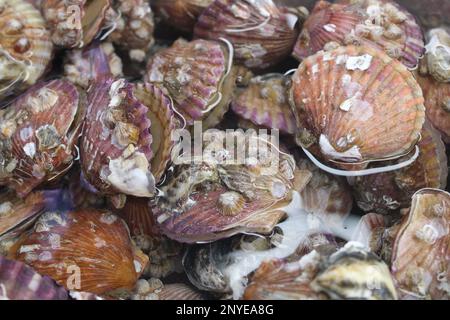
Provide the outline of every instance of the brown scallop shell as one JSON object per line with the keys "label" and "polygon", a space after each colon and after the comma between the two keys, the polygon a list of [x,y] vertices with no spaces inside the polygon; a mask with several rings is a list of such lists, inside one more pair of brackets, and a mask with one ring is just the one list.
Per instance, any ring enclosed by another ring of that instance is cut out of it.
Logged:
{"label": "brown scallop shell", "polygon": [[393,251],[391,270],[400,291],[404,294],[418,298],[448,299],[450,271],[449,265],[450,247],[449,231],[450,211],[450,194],[444,191],[435,189],[422,189],[413,196],[410,213],[403,222],[398,233],[394,244]]}
{"label": "brown scallop shell", "polygon": [[370,45],[380,48],[393,58],[398,59],[409,68],[415,68],[424,53],[424,41],[421,29],[412,15],[393,1],[385,0],[342,0],[335,4],[325,1],[319,1],[305,22],[301,33],[294,49],[294,57],[302,59],[323,49],[328,42],[335,42],[342,45],[355,44]]}
{"label": "brown scallop shell", "polygon": [[322,51],[305,59],[301,64],[293,77],[293,85],[291,91],[291,98],[298,127],[297,136],[297,143],[328,161],[344,165],[349,163],[364,165],[368,162],[396,158],[410,152],[419,139],[425,116],[422,91],[411,73],[400,63],[392,59],[380,50],[366,46],[346,46],[326,52]]}
{"label": "brown scallop shell", "polygon": [[4,257],[0,256],[0,300],[68,300],[68,295],[66,290],[58,285],[50,278],[46,276],[42,276],[30,267],[23,263],[18,261],[10,260]]}
{"label": "brown scallop shell", "polygon": [[253,78],[247,88],[246,88],[236,96],[232,103],[231,108],[234,112],[244,119],[249,120],[257,125],[273,129],[277,129],[284,133],[290,134],[294,134],[296,123],[289,105],[288,92],[289,78],[280,74],[269,74]]}
{"label": "brown scallop shell", "polygon": [[46,20],[51,33],[51,39],[55,45],[66,48],[83,47],[89,44],[100,32],[105,23],[105,19],[111,7],[111,0],[98,0],[94,1],[84,0],[62,1],[58,0],[45,0],[41,6],[41,10]]}
{"label": "brown scallop shell", "polygon": [[47,68],[52,57],[53,47],[50,38],[50,34],[46,29],[45,22],[39,11],[30,4],[23,0],[8,0],[2,2],[2,7],[0,10],[0,63],[1,67],[0,86],[0,100],[6,96],[20,92],[35,84],[39,78],[43,75]]}
{"label": "brown scallop shell", "polygon": [[149,259],[133,247],[128,230],[124,222],[116,216],[106,211],[99,211],[90,209],[67,212],[45,212],[36,223],[32,232],[22,239],[16,253],[16,258],[28,264],[44,275],[50,276],[61,285],[71,290],[84,291],[98,294],[102,294],[116,290],[123,289],[132,290]]}
{"label": "brown scallop shell", "polygon": [[258,0],[254,1],[236,0],[215,0],[199,17],[194,29],[194,37],[215,40],[222,37],[230,41],[234,45],[236,62],[249,68],[262,69],[275,65],[289,56],[295,43],[298,33],[296,26],[298,17],[277,7],[272,0]]}
{"label": "brown scallop shell", "polygon": [[15,190],[21,197],[25,196],[40,184],[53,180],[68,171],[77,155],[76,147],[85,105],[84,96],[80,94],[75,86],[65,80],[54,80],[49,82],[36,84],[18,98],[7,108],[0,111],[0,185],[6,185]]}
{"label": "brown scallop shell", "polygon": [[416,78],[422,89],[425,100],[426,115],[435,128],[439,130],[442,134],[442,138],[446,143],[450,143],[450,83],[442,83],[435,80],[431,77],[422,77],[417,75]]}
{"label": "brown scallop shell", "polygon": [[412,195],[419,190],[423,188],[436,188],[445,189],[447,182],[448,171],[446,151],[440,135],[427,121],[424,126],[421,133],[422,138],[418,145],[420,151],[417,160],[409,166],[395,171],[359,177],[350,180],[358,206],[366,212],[373,211],[385,214],[397,209],[409,207]]}
{"label": "brown scallop shell", "polygon": [[134,85],[129,83],[124,79],[115,80],[108,77],[102,81],[98,81],[93,84],[88,91],[88,107],[83,129],[80,146],[81,164],[84,178],[98,191],[106,195],[113,195],[126,194],[141,197],[151,197],[155,191],[155,180],[151,172],[150,163],[153,156],[151,148],[152,138],[150,131],[151,122],[147,117],[148,108],[141,103],[134,95]]}
{"label": "brown scallop shell", "polygon": [[158,52],[148,61],[145,81],[160,85],[164,88],[172,99],[177,110],[181,113],[188,125],[192,125],[195,120],[203,120],[216,109],[227,111],[235,81],[231,63],[232,55],[231,48],[226,46],[226,42],[221,42],[201,40],[196,40],[189,42],[179,38],[170,48]]}
{"label": "brown scallop shell", "polygon": [[198,18],[205,8],[206,8],[215,0],[156,0],[151,2],[157,16],[163,19],[164,22],[173,27],[183,32],[192,33],[195,24]]}
{"label": "brown scallop shell", "polygon": [[149,199],[147,198],[128,197],[127,201],[124,207],[118,211],[119,216],[121,216],[127,224],[131,234],[131,236],[154,236],[159,234],[159,230],[156,226],[152,212],[149,205]]}

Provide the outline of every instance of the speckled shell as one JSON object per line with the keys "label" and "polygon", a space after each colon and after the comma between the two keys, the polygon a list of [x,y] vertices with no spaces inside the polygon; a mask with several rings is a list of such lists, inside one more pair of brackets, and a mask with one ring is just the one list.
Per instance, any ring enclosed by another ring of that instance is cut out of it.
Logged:
{"label": "speckled shell", "polygon": [[215,0],[199,17],[194,29],[194,37],[214,40],[222,37],[228,39],[234,45],[236,62],[249,68],[262,69],[275,65],[289,56],[295,43],[298,33],[296,26],[298,17],[277,7],[272,0],[258,0],[254,1],[236,0]]}
{"label": "speckled shell", "polygon": [[50,278],[39,274],[30,267],[21,262],[7,259],[4,257],[0,256],[0,300],[67,300],[68,296],[67,291],[63,288],[59,286]]}
{"label": "speckled shell", "polygon": [[326,298],[324,294],[317,293],[310,287],[310,283],[318,271],[318,265],[312,258],[311,263],[305,263],[305,267],[299,262],[287,262],[283,260],[273,260],[262,263],[251,278],[250,282],[245,291],[243,299],[248,300],[321,300]]}
{"label": "speckled shell", "polygon": [[16,258],[28,264],[42,274],[50,276],[61,285],[71,290],[83,291],[101,294],[121,289],[131,290],[148,261],[148,257],[133,247],[128,230],[123,220],[106,211],[98,211],[91,209],[77,211],[65,212],[45,212],[36,223],[33,231],[21,241],[16,253]]}
{"label": "speckled shell", "polygon": [[157,16],[162,18],[164,22],[183,32],[192,32],[197,19],[204,9],[210,5],[215,0],[156,0],[151,2]]}
{"label": "speckled shell", "polygon": [[448,172],[446,151],[440,135],[427,121],[421,132],[422,139],[418,144],[419,150],[419,156],[413,164],[405,168],[390,172],[358,177],[349,180],[354,190],[354,193],[358,206],[366,212],[373,211],[385,214],[397,209],[410,207],[411,197],[414,193],[423,188],[439,188],[443,189],[446,188]]}
{"label": "speckled shell", "polygon": [[95,58],[104,54],[109,67],[109,72],[112,77],[118,78],[123,76],[122,66],[122,62],[119,56],[115,53],[113,45],[108,42],[104,42],[98,45],[91,45],[83,50],[79,49],[75,49],[67,52],[66,54],[64,66],[64,74],[67,79],[73,83],[87,90],[92,80],[93,81],[103,74],[98,74],[106,67],[96,66],[100,62]]}
{"label": "speckled shell", "polygon": [[352,208],[353,202],[351,191],[344,179],[326,173],[322,171],[309,161],[305,159],[300,159],[297,163],[297,168],[310,171],[313,174],[311,180],[303,190],[299,190],[302,198],[303,209],[317,216],[329,227],[335,227],[339,228],[343,226],[343,222],[349,215]]}
{"label": "speckled shell", "polygon": [[393,249],[391,270],[401,293],[417,298],[448,299],[450,272],[449,264],[450,248],[449,230],[450,212],[450,194],[444,191],[433,189],[424,189],[419,191],[413,196],[410,213],[402,224],[396,238]]}
{"label": "speckled shell", "polygon": [[144,79],[148,82],[162,85],[173,100],[175,107],[183,116],[188,124],[192,125],[195,120],[204,120],[213,109],[227,110],[233,89],[228,83],[230,81],[234,84],[234,80],[231,76],[231,53],[224,43],[202,40],[197,40],[189,42],[179,38],[170,48],[157,52],[149,61]]}
{"label": "speckled shell", "polygon": [[115,6],[119,16],[119,18],[112,22],[116,27],[109,37],[111,41],[127,50],[131,59],[141,62],[143,61],[148,51],[154,42],[153,34],[154,28],[153,14],[148,1],[142,0],[117,0]]}
{"label": "speckled shell", "polygon": [[328,161],[344,165],[350,163],[361,165],[371,161],[399,157],[411,151],[419,139],[425,116],[424,100],[419,86],[411,73],[400,63],[392,59],[380,50],[366,46],[346,46],[326,52],[322,51],[304,60],[293,77],[293,84],[290,95],[298,126],[297,143]]}
{"label": "speckled shell", "polygon": [[305,22],[301,33],[294,49],[294,57],[302,59],[324,48],[325,44],[329,42],[335,42],[339,44],[359,44],[376,46],[380,48],[393,58],[398,59],[409,68],[415,68],[424,52],[424,41],[421,29],[412,15],[393,1],[385,0],[342,0],[335,4],[324,1],[319,1]]}
{"label": "speckled shell", "polygon": [[[259,159],[253,157],[242,163],[234,161],[226,162],[217,158],[212,157],[230,154],[229,144],[224,148],[223,142],[226,136],[225,132],[217,130],[209,132],[218,145],[205,144],[210,151],[214,150],[214,155],[203,154],[201,161],[191,162],[190,156],[186,164],[180,164],[174,167],[173,172],[161,187],[162,194],[158,195],[153,203],[153,212],[163,233],[174,240],[191,243],[196,242],[211,241],[229,237],[237,233],[246,232],[269,233],[285,214],[278,209],[286,206],[291,200],[295,165],[292,159],[272,148],[266,149],[267,153],[258,155]],[[251,148],[250,142],[256,137],[245,137],[245,133],[236,133],[233,140],[240,146]],[[279,157],[279,162],[271,163],[272,157]]]}
{"label": "speckled shell", "polygon": [[155,191],[155,181],[151,171],[150,162],[153,156],[151,148],[152,138],[150,132],[151,123],[147,116],[148,108],[141,103],[135,96],[133,92],[134,86],[123,79],[115,80],[107,77],[105,80],[96,82],[88,91],[88,107],[83,129],[80,146],[81,164],[84,179],[102,194],[111,195],[126,194],[141,197],[151,197]]}
{"label": "speckled shell", "polygon": [[49,82],[36,84],[5,109],[0,111],[0,185],[6,185],[13,189],[22,197],[41,184],[50,181],[67,172],[77,155],[77,151],[75,147],[80,132],[81,122],[85,105],[84,99],[75,86],[65,80],[54,80]]}
{"label": "speckled shell", "polygon": [[277,129],[284,133],[290,134],[294,134],[296,123],[289,104],[288,97],[288,92],[289,78],[280,74],[267,74],[267,75],[255,77],[250,82],[249,86],[239,93],[232,102],[231,109],[241,117],[252,122],[257,125],[273,129]]}
{"label": "speckled shell", "polygon": [[450,83],[450,28],[437,28],[430,30],[427,34],[426,56],[425,57],[427,65],[428,73],[434,78],[438,81],[446,83]]}
{"label": "speckled shell", "polygon": [[14,238],[19,235],[28,227],[32,225],[32,224],[39,215],[44,212],[45,206],[45,196],[43,192],[35,192],[28,195],[25,199],[21,199],[16,196],[13,191],[4,191],[0,193],[0,240]]}
{"label": "speckled shell", "polygon": [[172,151],[176,141],[173,136],[175,129],[179,127],[179,120],[174,116],[172,101],[161,89],[154,85],[149,83],[140,83],[133,86],[133,91],[136,98],[148,108],[147,117],[151,123],[150,132],[152,136],[152,142],[151,147],[153,155],[151,162],[151,170],[156,182],[160,181],[171,159]]}
{"label": "speckled shell", "polygon": [[0,3],[0,68],[0,100],[9,95],[17,93],[26,89],[37,82],[45,72],[52,56],[53,46],[50,39],[50,35],[45,26],[45,22],[39,11],[30,4],[23,0],[2,0]]}
{"label": "speckled shell", "polygon": [[164,285],[163,289],[162,289],[158,294],[160,300],[205,300],[204,294],[183,283],[175,283],[173,284]]}
{"label": "speckled shell", "polygon": [[41,10],[46,20],[51,32],[51,39],[55,45],[66,48],[83,47],[89,44],[99,33],[104,25],[107,14],[111,7],[111,0],[98,0],[94,1],[82,0],[45,0],[41,6]]}

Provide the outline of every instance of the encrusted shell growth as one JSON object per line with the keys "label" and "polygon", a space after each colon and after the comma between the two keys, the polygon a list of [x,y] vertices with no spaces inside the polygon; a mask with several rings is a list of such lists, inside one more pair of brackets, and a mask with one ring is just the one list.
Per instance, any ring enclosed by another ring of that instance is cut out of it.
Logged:
{"label": "encrusted shell growth", "polygon": [[106,17],[111,14],[111,0],[97,0],[93,1],[89,0],[45,0],[41,6],[41,10],[46,20],[50,30],[53,43],[58,46],[66,48],[83,47],[89,44],[100,32],[105,25]]}
{"label": "encrusted shell growth", "polygon": [[145,59],[147,52],[154,43],[153,34],[154,27],[153,14],[148,1],[142,0],[117,0],[115,6],[119,16],[113,23],[115,24],[115,28],[109,37],[111,41],[127,50],[131,59],[141,62]]}
{"label": "encrusted shell growth", "polygon": [[[235,83],[235,72],[232,66],[233,56],[233,50],[227,41],[215,42],[217,41],[196,40],[189,42],[179,38],[170,48],[159,51],[148,61],[146,74],[144,80],[164,87],[168,94],[173,100],[175,107],[182,115],[188,125],[192,125],[194,121],[207,119],[209,115],[214,115],[218,112],[223,116],[228,109]],[[219,114],[218,119],[209,125],[215,126],[221,119]]]}
{"label": "encrusted shell growth", "polygon": [[0,255],[0,300],[67,300],[68,296],[67,291],[63,288],[59,286],[50,278],[46,276],[43,277],[31,268],[22,262],[10,260]]}
{"label": "encrusted shell growth", "polygon": [[373,211],[385,214],[397,209],[410,207],[411,197],[414,193],[423,188],[435,188],[442,189],[446,188],[448,172],[446,151],[440,135],[427,121],[421,131],[421,139],[418,145],[420,151],[417,160],[409,166],[395,171],[365,176],[357,177],[349,179],[351,183],[358,206],[365,211],[369,212]]}
{"label": "encrusted shell growth", "polygon": [[107,71],[115,78],[123,77],[123,68],[121,59],[115,52],[112,44],[108,42],[104,42],[98,45],[93,45],[88,47],[83,50],[79,49],[75,49],[67,52],[64,65],[64,74],[67,79],[73,83],[85,89],[87,89],[93,80],[97,79],[102,75],[101,71],[106,68],[97,65],[102,62],[96,59],[96,57],[105,55],[109,70]]}
{"label": "encrusted shell growth", "polygon": [[369,162],[397,158],[411,151],[419,139],[425,116],[424,100],[419,86],[411,73],[400,63],[379,50],[368,46],[347,46],[328,51],[322,51],[305,59],[301,64],[293,77],[293,83],[290,94],[298,128],[296,138],[298,144],[327,161],[344,167],[349,164],[364,166]]}
{"label": "encrusted shell growth", "polygon": [[206,8],[215,0],[156,0],[151,2],[157,16],[162,18],[166,23],[181,31],[191,33],[198,18],[205,8]]}
{"label": "encrusted shell growth", "polygon": [[53,46],[50,39],[50,35],[45,26],[45,22],[39,11],[30,4],[23,0],[0,0],[0,100],[7,96],[24,90],[36,83],[46,70],[52,56]]}
{"label": "encrusted shell growth", "polygon": [[424,41],[421,29],[412,15],[393,1],[385,0],[342,0],[335,4],[325,1],[319,1],[305,22],[301,33],[294,49],[294,57],[302,59],[324,48],[328,42],[335,42],[342,45],[359,44],[376,46],[383,50],[391,57],[399,60],[409,68],[415,68],[424,52]]}
{"label": "encrusted shell growth", "polygon": [[426,50],[425,61],[428,73],[435,79],[438,81],[446,83],[450,82],[450,28],[438,28],[430,30],[427,34],[426,37],[428,41],[427,45],[425,46]]}
{"label": "encrusted shell growth", "polygon": [[42,274],[50,276],[61,285],[71,290],[83,291],[101,294],[119,290],[131,290],[148,262],[148,257],[134,248],[126,225],[120,218],[106,211],[87,209],[78,211],[60,212],[46,212],[37,221],[32,232],[27,235],[21,241],[16,253],[16,258],[28,264]]}
{"label": "encrusted shell growth", "polygon": [[0,111],[0,185],[6,185],[13,189],[22,197],[27,195],[32,190],[43,183],[53,180],[68,171],[77,156],[76,145],[80,131],[85,104],[84,98],[73,84],[63,80],[54,80],[49,82],[41,83],[35,85],[17,99],[7,108]]}
{"label": "encrusted shell growth", "polygon": [[450,236],[449,232],[450,224],[450,194],[442,190],[430,189],[422,189],[413,196],[409,214],[402,224],[396,238],[393,249],[391,270],[401,294],[424,299],[449,299],[450,287],[450,259]]}
{"label": "encrusted shell growth", "polygon": [[150,168],[150,162],[153,156],[151,148],[152,138],[150,132],[151,123],[147,116],[148,109],[136,98],[133,92],[134,86],[123,79],[115,80],[107,77],[105,80],[96,82],[88,91],[88,106],[80,144],[81,164],[84,178],[98,191],[107,195],[127,194],[139,197],[152,197],[155,192],[155,180]]}
{"label": "encrusted shell growth", "polygon": [[298,33],[296,25],[298,17],[276,6],[272,0],[258,0],[254,1],[236,0],[216,0],[200,15],[194,29],[194,37],[214,40],[223,37],[230,41],[234,45],[236,62],[249,68],[262,69],[275,65],[289,56],[295,43]]}
{"label": "encrusted shell growth", "polygon": [[235,97],[232,103],[231,108],[234,112],[244,119],[248,120],[257,125],[273,129],[277,129],[284,133],[290,134],[294,134],[295,130],[295,119],[289,104],[288,94],[289,78],[280,74],[266,74],[268,75],[259,76],[252,79],[247,87]]}
{"label": "encrusted shell growth", "polygon": [[[292,158],[285,154],[261,137],[237,132],[229,134],[218,130],[210,130],[206,138],[204,154],[194,154],[190,157],[177,159],[177,163],[161,188],[162,193],[156,197],[153,208],[156,219],[163,233],[175,240],[189,243],[222,239],[241,232],[269,233],[284,215],[279,209],[287,205],[291,198],[295,165]],[[190,152],[190,147],[182,152]]]}

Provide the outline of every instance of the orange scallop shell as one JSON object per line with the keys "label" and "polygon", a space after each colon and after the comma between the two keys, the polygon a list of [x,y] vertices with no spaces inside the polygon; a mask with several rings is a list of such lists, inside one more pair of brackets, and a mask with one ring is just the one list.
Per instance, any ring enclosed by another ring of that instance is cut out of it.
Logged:
{"label": "orange scallop shell", "polygon": [[127,224],[129,229],[132,236],[154,236],[159,234],[159,231],[157,227],[151,210],[149,204],[149,198],[128,197],[125,206],[119,210],[118,214],[122,217]]}
{"label": "orange scallop shell", "polygon": [[30,265],[40,273],[51,277],[61,285],[71,290],[91,292],[97,294],[102,294],[120,289],[132,289],[148,261],[148,257],[134,248],[127,228],[123,220],[108,212],[88,209],[70,212],[45,212],[36,223],[32,232],[22,239],[16,253],[16,258]]}
{"label": "orange scallop shell", "polygon": [[413,196],[409,216],[403,221],[394,243],[391,270],[401,293],[418,298],[448,299],[448,283],[450,276],[449,258],[450,254],[450,241],[449,237],[450,219],[450,194],[444,191],[435,189],[422,189]]}
{"label": "orange scallop shell", "polygon": [[158,294],[160,300],[205,300],[204,294],[183,283],[175,283],[171,284],[166,284]]}
{"label": "orange scallop shell", "polygon": [[419,86],[411,73],[400,63],[392,59],[383,52],[374,48],[365,46],[346,46],[326,52],[322,51],[305,59],[301,64],[293,77],[293,85],[291,89],[291,99],[298,126],[297,143],[328,161],[343,164],[366,164],[367,162],[399,157],[410,152],[419,139],[425,116],[424,100]]}

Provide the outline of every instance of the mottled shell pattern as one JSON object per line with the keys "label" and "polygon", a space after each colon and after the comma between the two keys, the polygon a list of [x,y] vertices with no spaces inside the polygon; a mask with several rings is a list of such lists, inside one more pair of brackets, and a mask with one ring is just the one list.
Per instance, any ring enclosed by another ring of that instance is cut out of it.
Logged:
{"label": "mottled shell pattern", "polygon": [[269,74],[267,75],[254,77],[250,82],[247,88],[238,94],[232,102],[231,109],[238,115],[244,119],[248,120],[257,125],[268,128],[281,130],[280,132],[288,134],[294,134],[295,130],[295,119],[289,104],[288,93],[288,88],[290,84],[290,78],[281,74]]}
{"label": "mottled shell pattern", "polygon": [[7,96],[24,90],[35,83],[45,72],[52,56],[53,46],[50,39],[50,35],[45,26],[45,22],[39,11],[30,4],[23,0],[0,0],[0,7],[0,100]]}
{"label": "mottled shell pattern", "polygon": [[66,290],[58,285],[50,278],[46,276],[42,276],[30,267],[19,261],[10,260],[0,255],[0,300],[68,300],[68,294]]}
{"label": "mottled shell pattern", "polygon": [[296,26],[298,20],[297,16],[276,6],[272,0],[258,0],[254,1],[240,0],[216,0],[200,15],[194,29],[194,37],[214,40],[223,37],[232,43],[235,49],[236,62],[249,68],[262,69],[275,65],[290,55],[299,32]]}
{"label": "mottled shell pattern", "polygon": [[411,73],[400,63],[376,48],[365,46],[348,46],[326,51],[322,51],[305,59],[294,74],[290,97],[297,123],[297,143],[326,161],[343,166],[349,162],[363,167],[368,162],[397,158],[410,152],[418,141],[425,118],[422,91]]}
{"label": "mottled shell pattern", "polygon": [[409,68],[415,68],[424,52],[424,41],[421,29],[412,15],[394,2],[389,0],[342,0],[335,4],[324,1],[319,1],[305,23],[301,34],[294,49],[294,57],[302,59],[322,49],[329,42],[336,42],[343,45],[357,44],[370,45],[378,47],[385,51],[391,57],[399,60]]}
{"label": "mottled shell pattern", "polygon": [[448,172],[446,151],[439,132],[426,122],[421,133],[421,139],[417,146],[420,148],[419,156],[415,162],[409,166],[399,170],[349,179],[354,190],[354,194],[359,207],[367,212],[373,211],[385,214],[397,209],[409,207],[411,202],[411,196],[419,190],[423,188],[433,188],[446,189]]}
{"label": "mottled shell pattern", "polygon": [[13,102],[10,106],[0,111],[0,185],[6,185],[13,189],[21,196],[25,196],[33,189],[43,183],[53,180],[68,171],[74,160],[78,155],[76,145],[80,131],[85,103],[83,95],[80,94],[75,86],[65,80],[53,80],[49,82],[42,82],[35,85]]}
{"label": "mottled shell pattern", "polygon": [[109,10],[111,9],[111,0],[98,0],[94,1],[84,0],[45,0],[41,5],[41,10],[46,20],[51,32],[51,39],[56,46],[67,48],[83,47],[87,45],[99,34],[103,27]]}
{"label": "mottled shell pattern", "polygon": [[15,258],[28,264],[42,274],[50,276],[63,286],[70,290],[84,291],[99,294],[109,293],[120,289],[132,290],[139,276],[148,262],[148,258],[141,252],[136,250],[132,244],[126,224],[119,218],[109,212],[87,209],[78,211],[60,212],[48,211],[41,216],[36,223],[32,232],[27,235],[21,240],[16,253]]}
{"label": "mottled shell pattern", "polygon": [[425,61],[427,65],[427,71],[432,77],[438,81],[446,83],[450,82],[450,28],[436,28],[428,31],[426,37],[428,42],[425,47],[426,49]]}
{"label": "mottled shell pattern", "polygon": [[166,89],[176,108],[181,114],[189,126],[196,120],[204,120],[214,109],[223,110],[223,114],[227,111],[235,81],[232,70],[233,49],[224,42],[197,40],[189,42],[179,39],[169,48],[157,53],[148,61],[145,81],[159,85]]}
{"label": "mottled shell pattern", "polygon": [[449,224],[450,220],[450,194],[444,191],[435,189],[422,189],[413,196],[410,212],[401,225],[395,241],[393,249],[391,270],[401,294],[421,299],[448,299],[449,293],[450,266],[448,258],[450,254]]}

